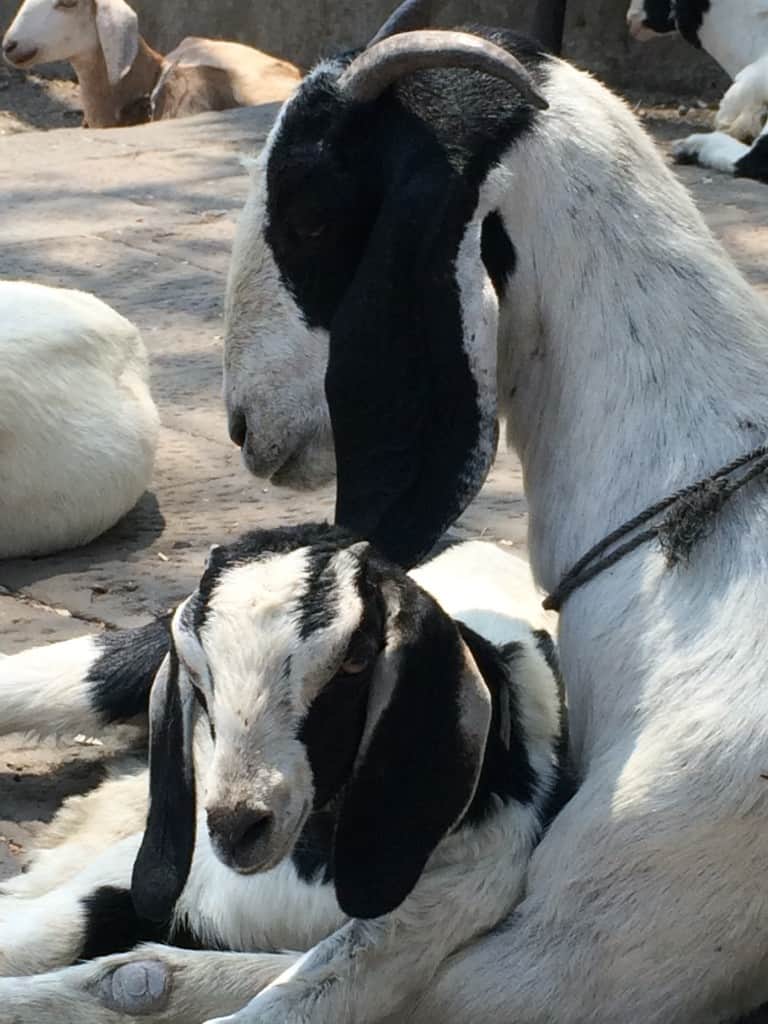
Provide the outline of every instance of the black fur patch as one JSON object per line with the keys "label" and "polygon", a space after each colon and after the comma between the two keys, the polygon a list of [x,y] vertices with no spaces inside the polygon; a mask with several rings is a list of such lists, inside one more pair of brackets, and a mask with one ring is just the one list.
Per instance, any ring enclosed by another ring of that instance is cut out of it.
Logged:
{"label": "black fur patch", "polygon": [[157,671],[169,648],[169,626],[170,616],[166,616],[140,628],[103,633],[95,640],[100,655],[90,668],[86,677],[90,690],[90,702],[94,710],[102,716],[105,722],[124,720],[147,712],[150,690]]}
{"label": "black fur patch", "polygon": [[[514,682],[514,661],[521,649],[520,644],[509,644],[500,649],[464,624],[457,622],[460,634],[470,650],[491,694],[493,703],[492,718],[481,774],[473,800],[460,824],[478,825],[493,813],[497,800],[507,803],[512,800],[528,805],[533,800],[537,777],[528,759],[526,738],[521,722]],[[508,702],[510,727],[509,748],[505,747],[500,732],[502,699]]]}
{"label": "black fur patch", "polygon": [[672,9],[672,0],[645,0],[643,11],[643,25],[659,34],[673,32],[676,27]]}
{"label": "black fur patch", "polygon": [[140,943],[153,942],[170,943],[178,947],[189,949],[213,948],[210,942],[203,944],[197,936],[185,927],[169,927],[168,923],[151,922],[138,916],[133,905],[130,890],[111,886],[102,886],[81,901],[85,914],[83,946],[77,960],[84,961],[107,955],[129,951]]}
{"label": "black fur patch", "polygon": [[506,292],[507,285],[515,270],[517,257],[515,248],[506,231],[501,217],[496,211],[487,216],[483,222],[481,241],[481,256],[499,299],[503,299]]}
{"label": "black fur patch", "polygon": [[734,172],[737,177],[742,177],[768,183],[768,134],[758,138],[752,147],[734,166]]}
{"label": "black fur patch", "polygon": [[[464,509],[481,485],[488,465],[477,456],[481,443],[477,388],[463,344],[461,306],[453,263],[476,206],[479,188],[503,153],[534,126],[537,114],[512,87],[481,73],[455,69],[426,71],[406,77],[372,104],[350,104],[336,89],[341,66],[311,76],[285,110],[267,167],[268,213],[265,235],[286,287],[293,294],[308,325],[330,331],[331,349],[326,384],[337,454],[337,520],[370,538],[387,556],[405,565],[414,563]],[[476,30],[518,55],[538,81],[546,77],[546,57],[536,43],[510,33]],[[502,288],[511,264],[510,250],[491,220],[484,246],[495,284]]]}
{"label": "black fur patch", "polygon": [[703,17],[710,8],[710,0],[675,0],[674,11],[675,19],[678,30],[685,40],[697,48],[701,48],[701,42],[699,36],[699,32],[703,21]]}
{"label": "black fur patch", "polygon": [[320,882],[327,884],[333,881],[333,845],[336,820],[336,813],[329,811],[318,811],[310,816],[291,854],[292,861],[301,880],[309,884]]}
{"label": "black fur patch", "polygon": [[103,886],[82,900],[85,917],[83,945],[79,959],[86,960],[115,953],[126,952],[141,942],[164,942],[168,935],[168,925],[140,919],[133,906],[130,890],[111,886]]}

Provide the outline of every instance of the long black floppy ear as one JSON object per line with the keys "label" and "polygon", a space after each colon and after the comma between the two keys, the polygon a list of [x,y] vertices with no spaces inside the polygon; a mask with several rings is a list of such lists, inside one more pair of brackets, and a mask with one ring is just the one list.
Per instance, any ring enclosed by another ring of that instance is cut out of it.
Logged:
{"label": "long black floppy ear", "polygon": [[158,922],[168,921],[187,880],[194,850],[196,811],[192,746],[194,697],[190,686],[180,687],[178,658],[172,644],[170,652],[158,671],[150,697],[150,803],[144,836],[134,864],[131,890],[134,907],[139,917]]}
{"label": "long black floppy ear", "polygon": [[[355,275],[332,322],[326,384],[337,462],[336,522],[371,540],[386,557],[406,567],[415,564],[460,514],[482,486],[496,451],[495,379],[497,304],[481,259],[481,226],[469,229],[478,199],[437,147],[424,168],[404,168],[384,202]],[[457,267],[460,247],[462,273],[466,280],[459,281]]]}
{"label": "long black floppy ear", "polygon": [[387,579],[382,585],[387,617],[387,641],[374,672],[365,729],[353,774],[343,799],[335,836],[334,875],[337,899],[344,913],[355,918],[375,918],[396,908],[412,890],[437,844],[460,819],[474,796],[481,769],[491,715],[491,697],[470,652],[454,624],[431,597],[410,581]]}

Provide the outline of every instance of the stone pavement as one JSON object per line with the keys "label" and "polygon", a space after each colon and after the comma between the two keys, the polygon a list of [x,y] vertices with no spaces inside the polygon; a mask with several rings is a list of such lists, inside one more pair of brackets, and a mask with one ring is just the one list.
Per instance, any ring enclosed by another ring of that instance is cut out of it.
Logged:
{"label": "stone pavement", "polygon": [[[107,627],[139,624],[188,593],[197,580],[210,543],[227,541],[246,529],[332,515],[332,490],[310,495],[281,491],[248,476],[228,439],[220,391],[223,292],[234,225],[248,185],[238,156],[259,150],[275,112],[273,106],[113,131],[60,130],[0,136],[0,275],[92,290],[139,326],[151,355],[153,390],[163,422],[153,487],[134,512],[105,536],[81,550],[41,559],[0,562],[0,651],[5,653]],[[96,769],[122,746],[123,732],[100,738],[104,745],[66,742],[42,744],[14,736],[0,745],[0,878],[17,870],[38,823],[49,819],[62,794],[88,787]],[[680,173],[693,190],[711,225],[755,284],[768,291],[768,189],[685,167]],[[512,455],[503,452],[483,492],[456,528],[461,535],[483,535],[520,548],[525,540],[525,513],[519,466]],[[663,143],[686,132],[686,125],[661,123],[651,126]]]}

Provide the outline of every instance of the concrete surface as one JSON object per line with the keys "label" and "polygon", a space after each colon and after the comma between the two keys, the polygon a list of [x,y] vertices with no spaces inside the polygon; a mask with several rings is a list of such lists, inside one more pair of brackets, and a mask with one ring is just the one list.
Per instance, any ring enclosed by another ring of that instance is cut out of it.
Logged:
{"label": "concrete surface", "polygon": [[[223,291],[234,224],[246,192],[246,177],[237,156],[259,149],[275,111],[267,107],[114,131],[61,130],[0,136],[0,275],[90,289],[139,324],[151,355],[153,388],[163,422],[154,484],[137,509],[112,531],[84,549],[47,558],[0,562],[0,651],[6,653],[108,627],[138,624],[185,596],[197,580],[210,542],[229,540],[248,527],[290,523],[332,514],[332,492],[304,496],[277,490],[248,476],[228,439],[220,394]],[[0,744],[0,879],[18,870],[41,823],[48,820],[64,794],[86,789],[135,735],[124,730],[100,737],[100,747],[83,738],[51,744],[14,736]],[[683,167],[679,173],[695,194],[707,218],[751,280],[768,295],[768,190],[763,186]],[[503,451],[481,495],[455,529],[463,536],[484,535],[516,548],[524,545],[525,512],[519,467],[513,456]],[[663,145],[691,129],[691,125],[659,116],[649,125]]]}
{"label": "concrete surface", "polygon": [[[140,17],[141,30],[152,45],[166,52],[188,34],[239,40],[305,66],[339,49],[364,44],[394,8],[398,0],[313,0],[291,3],[280,0],[144,0],[130,0]],[[662,92],[666,98],[695,94],[711,98],[722,94],[726,78],[709,57],[675,38],[642,45],[628,38],[624,21],[629,0],[569,0],[566,28],[566,54],[614,85]],[[443,4],[435,23],[453,26],[470,22],[529,30],[537,0],[452,0]],[[0,0],[0,31],[9,24],[21,0]]]}

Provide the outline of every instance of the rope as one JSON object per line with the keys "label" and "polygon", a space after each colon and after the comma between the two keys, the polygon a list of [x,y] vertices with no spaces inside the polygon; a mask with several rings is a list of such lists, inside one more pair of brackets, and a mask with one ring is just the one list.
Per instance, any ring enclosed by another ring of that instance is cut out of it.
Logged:
{"label": "rope", "polygon": [[[543,602],[544,609],[559,611],[570,594],[616,563],[627,554],[649,541],[657,538],[669,567],[688,561],[693,548],[713,526],[714,518],[734,494],[768,469],[768,445],[762,445],[735,459],[708,477],[682,489],[656,503],[615,530],[588,551],[566,574],[557,587]],[[603,553],[663,513],[667,513],[661,521],[622,543],[607,555]],[[735,480],[730,479],[735,472],[751,464],[749,470]]]}

